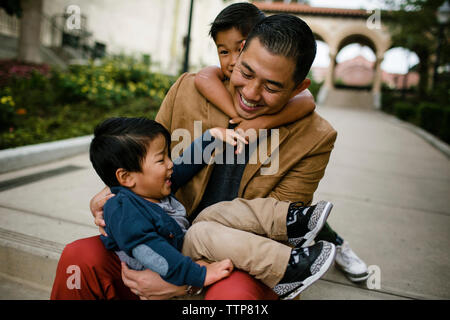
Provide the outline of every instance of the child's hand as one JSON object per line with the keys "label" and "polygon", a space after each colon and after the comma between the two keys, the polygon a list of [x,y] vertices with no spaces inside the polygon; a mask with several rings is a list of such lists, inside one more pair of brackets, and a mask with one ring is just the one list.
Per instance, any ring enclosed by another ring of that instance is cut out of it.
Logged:
{"label": "child's hand", "polygon": [[248,144],[247,140],[237,132],[234,131],[234,130],[217,127],[210,129],[210,131],[211,135],[216,138],[221,140],[233,146],[237,146],[236,152],[234,153],[239,154],[240,154],[244,148],[244,144]]}
{"label": "child's hand", "polygon": [[[219,262],[214,262],[210,264],[206,265],[205,265],[207,269],[204,286],[207,286],[212,284],[230,275],[234,267],[230,259],[226,259]],[[202,265],[204,265],[203,262]]]}
{"label": "child's hand", "polygon": [[245,120],[241,118],[236,118],[232,119],[233,123],[238,123],[238,126],[234,129],[236,130],[240,129],[244,131],[244,132],[250,129],[255,129],[257,134],[258,133],[259,129],[269,129],[265,118],[264,116],[262,116],[249,120]]}

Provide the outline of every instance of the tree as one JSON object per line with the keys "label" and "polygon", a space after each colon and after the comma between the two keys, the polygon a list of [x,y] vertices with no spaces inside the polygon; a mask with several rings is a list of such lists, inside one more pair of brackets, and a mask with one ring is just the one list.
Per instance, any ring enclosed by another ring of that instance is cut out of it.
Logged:
{"label": "tree", "polygon": [[[436,15],[438,7],[442,5],[445,0],[384,0],[384,4],[392,11],[386,12],[387,22],[390,26],[392,38],[393,46],[398,46],[406,48],[416,53],[420,60],[418,67],[418,71],[420,75],[419,90],[419,95],[423,96],[428,92],[429,76],[429,71],[432,66],[434,61],[432,59],[437,49],[438,40],[439,26]],[[442,56],[447,61],[441,61],[448,64],[449,54],[450,54],[448,45],[444,45],[442,49]],[[448,39],[446,34],[443,39]]]}

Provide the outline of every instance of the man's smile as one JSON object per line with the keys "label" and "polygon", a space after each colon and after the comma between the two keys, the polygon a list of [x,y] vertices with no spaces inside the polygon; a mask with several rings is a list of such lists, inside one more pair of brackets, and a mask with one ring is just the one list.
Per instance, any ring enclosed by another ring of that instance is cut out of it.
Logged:
{"label": "man's smile", "polygon": [[239,99],[240,105],[243,110],[247,112],[253,112],[258,110],[263,106],[258,106],[258,104],[256,103],[252,103],[246,100],[242,94],[238,92]]}

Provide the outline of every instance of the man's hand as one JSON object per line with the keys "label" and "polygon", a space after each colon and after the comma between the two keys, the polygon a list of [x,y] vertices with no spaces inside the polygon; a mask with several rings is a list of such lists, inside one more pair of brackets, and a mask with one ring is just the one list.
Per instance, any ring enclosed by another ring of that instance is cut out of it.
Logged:
{"label": "man's hand", "polygon": [[122,279],[125,285],[130,288],[133,293],[137,295],[143,300],[161,300],[173,298],[173,297],[185,295],[187,286],[176,286],[165,281],[160,276],[160,275],[148,269],[141,271],[132,270],[127,267],[126,263],[122,262]]}
{"label": "man's hand", "polygon": [[104,228],[106,226],[105,222],[103,218],[103,208],[107,200],[111,198],[116,195],[111,193],[110,188],[106,187],[92,198],[90,202],[90,208],[91,212],[94,217],[94,221],[95,223],[99,228],[100,233],[105,236],[107,236],[107,235]]}
{"label": "man's hand", "polygon": [[207,270],[204,286],[207,286],[212,284],[230,275],[234,267],[230,259],[225,259],[223,260],[218,262],[214,262],[209,264],[199,263],[200,264],[206,266]]}

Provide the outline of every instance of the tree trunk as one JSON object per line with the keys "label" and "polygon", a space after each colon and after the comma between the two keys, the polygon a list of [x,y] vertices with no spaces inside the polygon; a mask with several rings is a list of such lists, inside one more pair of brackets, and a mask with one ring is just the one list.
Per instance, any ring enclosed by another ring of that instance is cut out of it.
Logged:
{"label": "tree trunk", "polygon": [[418,88],[419,96],[421,97],[425,97],[427,93],[429,84],[429,56],[428,52],[423,52],[416,51],[420,61],[418,67],[418,72],[420,77],[419,82]]}
{"label": "tree trunk", "polygon": [[18,52],[18,59],[21,61],[36,63],[41,63],[42,61],[40,53],[40,42],[41,20],[43,4],[43,0],[21,0],[22,13],[23,12],[20,25],[19,45]]}

